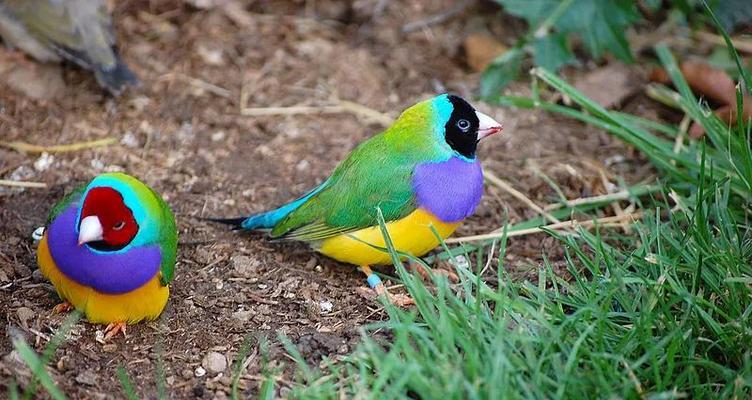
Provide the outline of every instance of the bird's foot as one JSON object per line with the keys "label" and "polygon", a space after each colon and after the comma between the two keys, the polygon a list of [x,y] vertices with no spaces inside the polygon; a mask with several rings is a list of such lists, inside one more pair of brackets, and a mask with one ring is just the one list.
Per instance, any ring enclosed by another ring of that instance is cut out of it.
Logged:
{"label": "bird's foot", "polygon": [[375,274],[372,271],[369,266],[362,266],[361,269],[367,276],[367,281],[371,289],[363,287],[359,289],[361,294],[374,293],[378,296],[384,296],[390,303],[403,308],[415,304],[414,300],[407,294],[395,294],[389,293],[380,278]]}
{"label": "bird's foot", "polygon": [[104,339],[105,341],[115,336],[122,331],[123,336],[126,337],[126,330],[127,324],[124,322],[114,322],[109,324],[108,324],[104,331],[105,334]]}
{"label": "bird's foot", "polygon": [[429,273],[429,269],[420,263],[409,263],[408,270],[418,273],[425,282],[431,282],[431,274],[445,276],[450,282],[455,283],[459,283],[459,278],[455,272],[448,269],[442,268],[431,268]]}
{"label": "bird's foot", "polygon": [[61,314],[68,313],[74,310],[75,308],[71,303],[67,301],[63,301],[63,302],[58,304],[53,307],[52,312],[54,314]]}

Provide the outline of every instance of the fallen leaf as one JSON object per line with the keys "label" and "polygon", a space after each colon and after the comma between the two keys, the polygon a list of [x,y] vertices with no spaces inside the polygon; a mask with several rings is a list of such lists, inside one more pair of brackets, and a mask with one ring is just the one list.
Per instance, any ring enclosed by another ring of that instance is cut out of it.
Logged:
{"label": "fallen leaf", "polygon": [[[736,84],[725,71],[704,63],[689,61],[680,63],[680,69],[690,88],[704,96],[723,105],[713,112],[728,125],[736,124],[738,118],[736,99]],[[651,71],[650,76],[651,81],[667,84],[671,83],[670,78],[664,69],[656,68]],[[752,97],[744,96],[743,100],[742,115],[745,121],[752,118]],[[689,135],[694,138],[701,138],[704,133],[704,127],[695,121],[689,129]]]}
{"label": "fallen leaf", "polygon": [[[723,70],[717,69],[708,64],[690,61],[681,62],[680,69],[687,82],[692,89],[719,103],[726,104],[735,103],[736,99],[735,88],[735,84],[731,78]],[[650,80],[656,82],[670,85],[671,81],[666,71],[660,68],[654,68],[650,74]]]}
{"label": "fallen leaf", "polygon": [[463,46],[466,56],[467,63],[474,71],[479,72],[485,70],[488,66],[496,57],[505,52],[508,48],[493,37],[487,34],[475,33],[466,37],[464,41]]}
{"label": "fallen leaf", "polygon": [[605,108],[609,108],[617,105],[640,90],[641,86],[637,81],[630,68],[621,63],[614,62],[602,67],[597,68],[588,73],[575,81],[574,87]]}

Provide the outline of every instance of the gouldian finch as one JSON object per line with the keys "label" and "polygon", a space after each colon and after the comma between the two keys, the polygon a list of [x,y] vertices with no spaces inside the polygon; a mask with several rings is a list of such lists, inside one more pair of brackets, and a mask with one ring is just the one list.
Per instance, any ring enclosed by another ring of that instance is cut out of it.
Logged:
{"label": "gouldian finch", "polygon": [[473,213],[483,194],[483,172],[475,154],[479,141],[502,130],[502,126],[492,118],[476,110],[459,96],[443,94],[410,107],[386,130],[361,144],[344,160],[324,182],[300,198],[276,209],[247,217],[214,220],[248,230],[268,230],[271,238],[300,240],[309,243],[314,250],[339,261],[360,266],[370,286],[380,295],[386,292],[383,283],[370,269],[371,265],[392,264],[391,256],[382,250],[386,245],[379,226],[377,209],[381,210],[389,234],[397,251],[420,257],[441,243],[433,230],[443,239],[452,234],[465,219]]}
{"label": "gouldian finch", "polygon": [[108,173],[97,176],[87,186],[78,188],[53,207],[41,236],[37,251],[37,257],[41,272],[49,279],[64,302],[56,307],[56,311],[79,309],[91,323],[109,324],[105,330],[105,340],[121,331],[125,333],[126,325],[158,317],[164,308],[169,296],[169,284],[172,279],[176,260],[177,232],[174,217],[169,207],[159,195],[137,179],[123,173]]}
{"label": "gouldian finch", "polygon": [[112,22],[104,0],[0,0],[0,34],[7,45],[19,48],[37,60],[43,62],[71,61],[86,69],[93,71],[99,84],[115,95],[121,93],[126,85],[138,85],[138,80],[135,74],[126,66],[116,50]]}

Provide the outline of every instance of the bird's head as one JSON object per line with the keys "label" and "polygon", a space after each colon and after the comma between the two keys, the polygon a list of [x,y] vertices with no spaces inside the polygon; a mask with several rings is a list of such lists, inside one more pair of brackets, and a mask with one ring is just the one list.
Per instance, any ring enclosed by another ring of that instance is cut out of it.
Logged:
{"label": "bird's head", "polygon": [[417,104],[405,110],[394,125],[393,131],[402,132],[401,136],[409,141],[416,141],[427,142],[434,152],[444,155],[452,155],[471,160],[475,158],[477,145],[482,139],[502,131],[502,125],[489,116],[478,111],[465,100],[459,96],[448,94],[443,94]]}
{"label": "bird's head", "polygon": [[100,251],[115,251],[120,250],[136,242],[145,243],[153,242],[155,234],[152,219],[149,214],[149,208],[153,208],[153,201],[149,195],[149,189],[140,182],[125,174],[104,174],[96,178],[89,184],[82,200],[78,222],[78,245],[87,245],[92,249]]}

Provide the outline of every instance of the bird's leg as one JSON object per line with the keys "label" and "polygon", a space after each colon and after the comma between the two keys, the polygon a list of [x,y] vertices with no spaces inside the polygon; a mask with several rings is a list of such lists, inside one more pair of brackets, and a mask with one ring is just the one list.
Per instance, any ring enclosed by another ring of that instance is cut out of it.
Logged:
{"label": "bird's leg", "polygon": [[75,308],[71,303],[66,300],[64,300],[64,301],[58,304],[53,307],[52,312],[54,314],[61,314],[70,312],[74,310]]}
{"label": "bird's leg", "polygon": [[372,290],[379,296],[385,296],[389,302],[400,307],[405,307],[414,304],[414,300],[408,295],[404,294],[390,294],[381,280],[371,269],[368,265],[365,265],[360,267],[363,272],[367,277],[367,281]]}
{"label": "bird's leg", "polygon": [[459,283],[459,278],[455,272],[448,269],[442,268],[430,268],[431,272],[429,274],[429,268],[425,267],[423,264],[415,262],[408,265],[408,270],[416,272],[423,278],[424,281],[429,282],[431,281],[431,273],[446,276],[449,281],[453,283]]}
{"label": "bird's leg", "polygon": [[115,336],[120,332],[122,332],[123,336],[126,337],[126,330],[127,324],[124,322],[115,322],[108,324],[104,331],[105,334],[104,339],[105,341]]}

